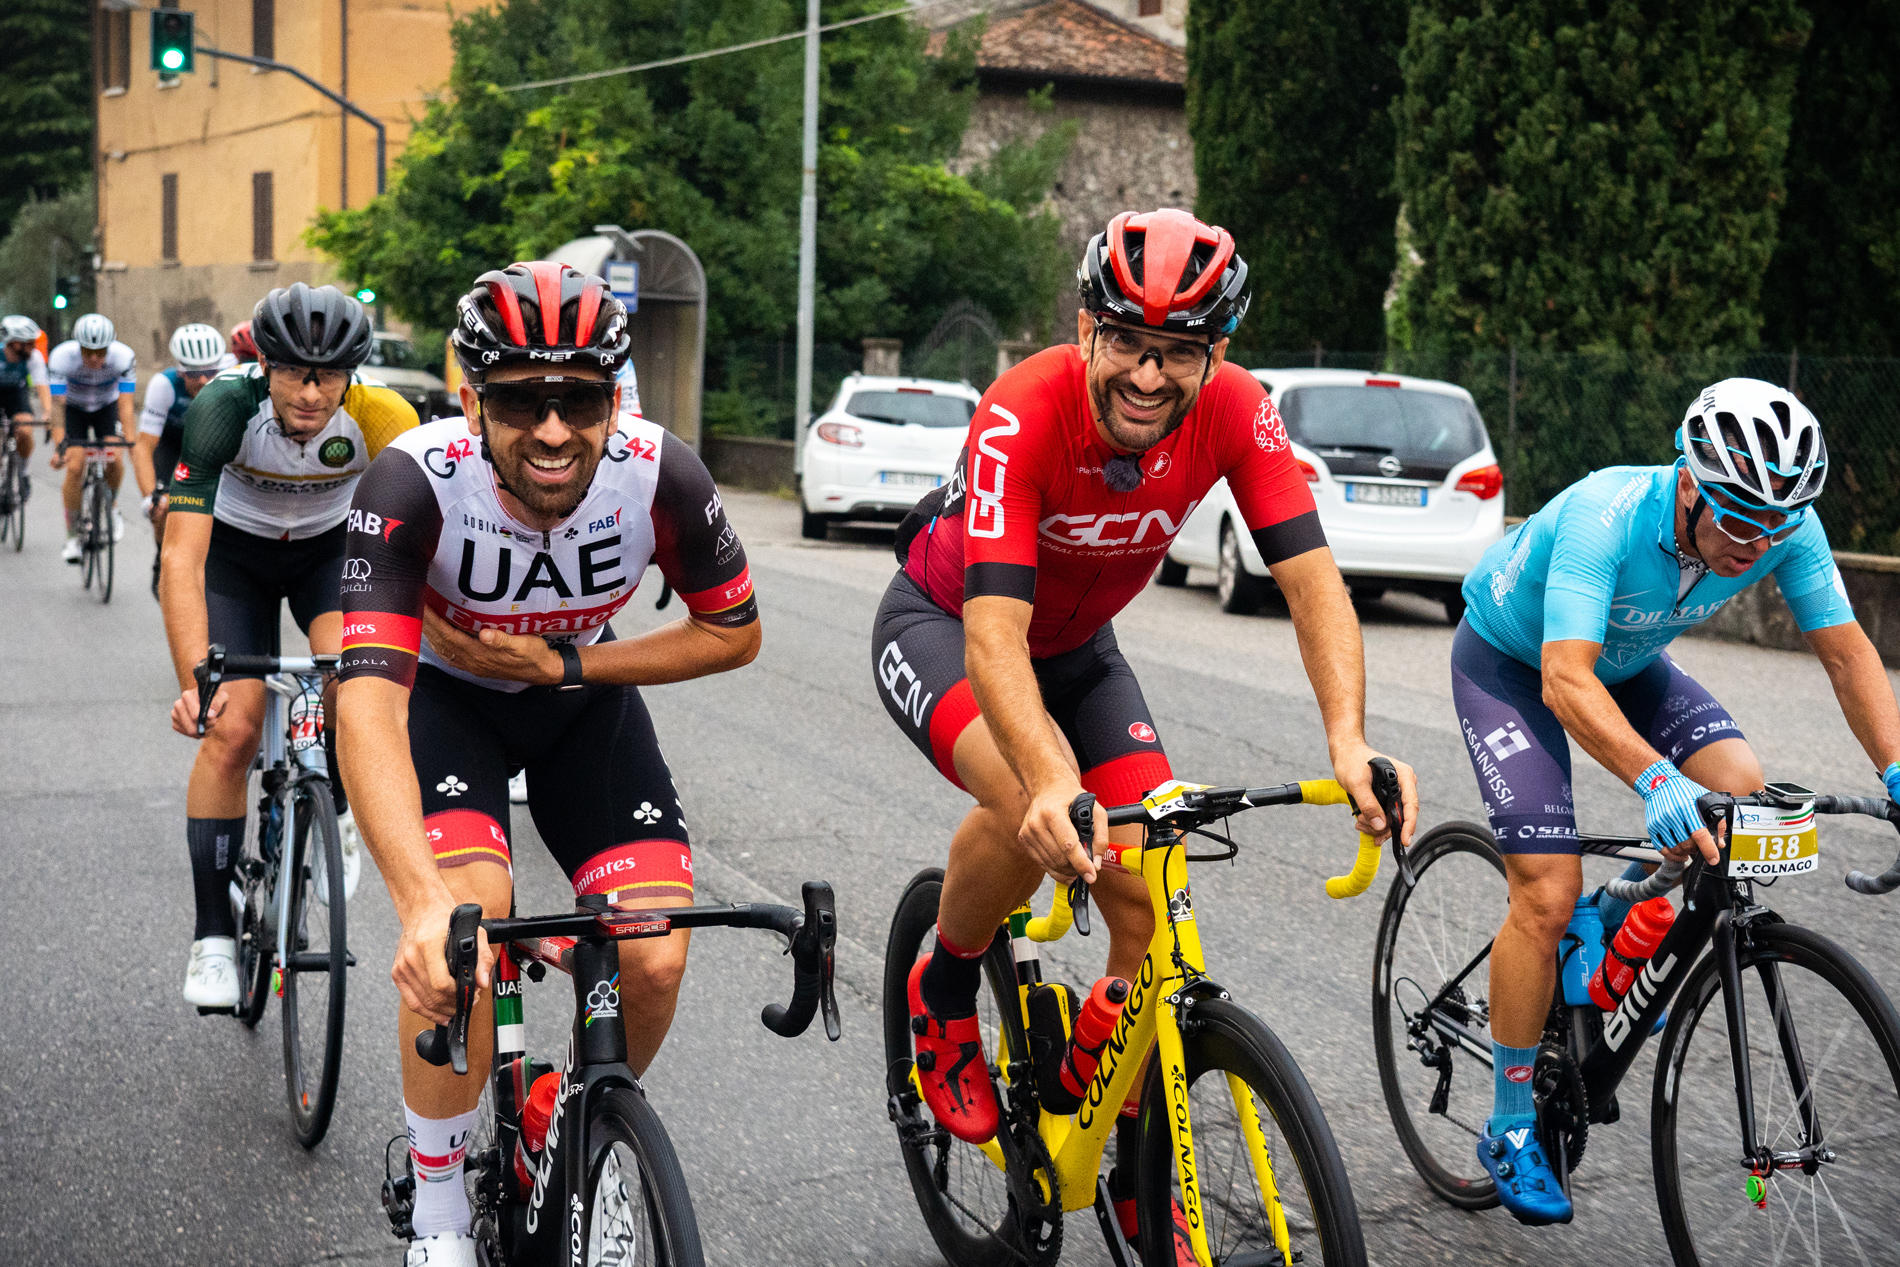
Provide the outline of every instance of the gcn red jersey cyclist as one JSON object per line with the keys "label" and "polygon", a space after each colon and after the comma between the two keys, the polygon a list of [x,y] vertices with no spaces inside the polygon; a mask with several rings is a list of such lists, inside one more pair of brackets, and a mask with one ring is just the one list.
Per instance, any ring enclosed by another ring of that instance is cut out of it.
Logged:
{"label": "gcn red jersey cyclist", "polygon": [[[1276,410],[1257,379],[1223,360],[1228,337],[1248,307],[1247,270],[1229,234],[1176,209],[1120,214],[1090,242],[1079,271],[1078,343],[1045,349],[999,377],[981,399],[953,479],[921,502],[898,533],[901,564],[879,608],[872,643],[874,685],[892,718],[941,773],[976,799],[951,841],[934,950],[913,968],[908,988],[921,1083],[931,1112],[957,1137],[978,1144],[996,1133],[999,1115],[975,1018],[981,959],[1000,923],[1048,877],[1086,877],[1110,930],[1109,973],[1132,976],[1153,934],[1150,901],[1138,877],[1095,868],[1069,819],[1069,804],[1086,789],[1108,804],[1130,803],[1172,776],[1163,744],[1134,675],[1118,648],[1110,620],[1143,588],[1196,503],[1224,476],[1289,607],[1338,778],[1362,807],[1361,828],[1384,834],[1370,786],[1363,718],[1363,650],[1357,621]],[[1110,1176],[1119,1214],[1132,1221],[1134,1174]],[[1108,829],[1098,804],[1096,837],[1138,844],[1138,828]],[[1399,765],[1408,832],[1416,812],[1415,779]]]}

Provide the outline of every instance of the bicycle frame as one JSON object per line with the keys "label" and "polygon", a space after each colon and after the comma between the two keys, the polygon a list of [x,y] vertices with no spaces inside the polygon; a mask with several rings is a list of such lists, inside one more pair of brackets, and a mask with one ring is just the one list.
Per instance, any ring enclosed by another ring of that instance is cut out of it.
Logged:
{"label": "bicycle frame", "polygon": [[[301,784],[317,778],[328,784],[327,768],[321,743],[312,743],[293,753],[290,747],[286,712],[289,701],[308,693],[321,694],[321,672],[311,657],[278,657],[280,672],[266,678],[266,706],[257,765],[266,773],[266,794],[273,799],[289,791],[288,804]],[[270,897],[276,933],[276,965],[279,971],[291,963],[289,946],[290,900],[296,886],[290,868],[279,863],[275,878],[275,888]],[[270,787],[272,771],[284,771],[284,782],[276,788]],[[278,843],[278,858],[284,858],[281,839]],[[277,824],[274,830],[281,832],[287,820]],[[274,984],[281,994],[281,976]]]}

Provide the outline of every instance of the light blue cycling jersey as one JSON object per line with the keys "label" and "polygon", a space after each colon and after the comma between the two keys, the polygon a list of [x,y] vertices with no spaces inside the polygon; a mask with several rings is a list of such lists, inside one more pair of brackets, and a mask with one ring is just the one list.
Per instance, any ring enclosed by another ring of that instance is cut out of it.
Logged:
{"label": "light blue cycling jersey", "polygon": [[1667,467],[1606,467],[1577,482],[1488,550],[1462,586],[1470,625],[1493,647],[1532,667],[1540,667],[1544,642],[1585,639],[1603,645],[1594,672],[1606,686],[1628,680],[1653,661],[1679,634],[1711,617],[1732,597],[1772,571],[1800,628],[1805,632],[1851,622],[1855,617],[1817,514],[1811,513],[1787,540],[1770,548],[1751,570],[1733,579],[1705,573],[1679,598],[1683,575],[1676,551],[1674,512],[1679,463]]}

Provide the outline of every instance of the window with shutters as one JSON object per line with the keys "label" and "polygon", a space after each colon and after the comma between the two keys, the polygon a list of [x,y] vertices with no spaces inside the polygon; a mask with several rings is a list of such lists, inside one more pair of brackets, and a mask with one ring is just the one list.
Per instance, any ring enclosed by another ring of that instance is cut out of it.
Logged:
{"label": "window with shutters", "polygon": [[128,10],[102,10],[97,11],[95,28],[98,39],[97,63],[100,92],[105,93],[121,93],[127,90],[130,81],[132,13]]}
{"label": "window with shutters", "polygon": [[161,258],[175,263],[178,259],[178,176],[175,172],[161,175]]}
{"label": "window with shutters", "polygon": [[273,211],[273,175],[270,171],[253,173],[253,259],[260,262],[274,260]]}
{"label": "window with shutters", "polygon": [[1159,16],[1162,11],[1162,0],[1138,0],[1138,16],[1144,17]]}
{"label": "window with shutters", "polygon": [[252,56],[274,60],[275,8],[274,0],[252,0]]}

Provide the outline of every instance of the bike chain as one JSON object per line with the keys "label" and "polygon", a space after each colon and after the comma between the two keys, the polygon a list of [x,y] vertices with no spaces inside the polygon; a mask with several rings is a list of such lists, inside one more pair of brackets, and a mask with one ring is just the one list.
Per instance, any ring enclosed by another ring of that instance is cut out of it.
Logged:
{"label": "bike chain", "polygon": [[1546,1041],[1539,1047],[1534,1066],[1533,1087],[1540,1133],[1554,1158],[1555,1149],[1551,1147],[1558,1133],[1564,1135],[1567,1171],[1575,1172],[1588,1145],[1589,1109],[1587,1093],[1578,1063],[1567,1047]]}

